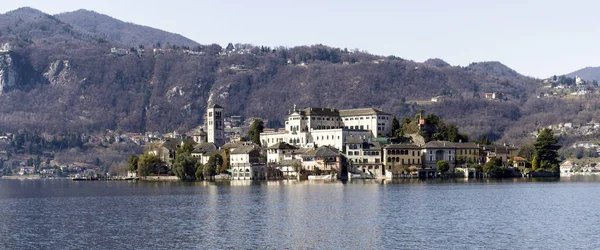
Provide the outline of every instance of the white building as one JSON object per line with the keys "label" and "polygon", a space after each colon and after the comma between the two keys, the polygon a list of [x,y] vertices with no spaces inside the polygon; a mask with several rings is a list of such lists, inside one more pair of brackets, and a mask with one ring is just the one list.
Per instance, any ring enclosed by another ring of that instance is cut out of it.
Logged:
{"label": "white building", "polygon": [[366,139],[377,137],[391,136],[391,122],[392,118],[390,114],[372,108],[360,109],[340,110],[329,108],[308,108],[301,110],[295,108],[290,111],[285,123],[285,131],[260,133],[262,144],[269,147],[281,142],[285,142],[290,144],[304,147],[325,146],[325,145],[334,147],[341,151],[344,150],[345,141],[347,136],[354,136]]}
{"label": "white building", "polygon": [[424,157],[423,163],[423,167],[433,169],[437,169],[437,162],[444,160],[448,162],[451,170],[454,169],[456,160],[456,149],[455,145],[451,142],[447,141],[431,141],[426,143],[422,150]]}
{"label": "white building", "polygon": [[229,157],[231,169],[232,169],[232,180],[260,180],[265,179],[266,173],[266,168],[265,163],[260,161],[260,147],[251,144],[234,148],[231,149]]}
{"label": "white building", "polygon": [[224,121],[223,110],[225,109],[217,104],[214,104],[207,109],[206,125],[207,129],[207,138],[208,142],[212,142],[219,147],[225,144],[224,129]]}

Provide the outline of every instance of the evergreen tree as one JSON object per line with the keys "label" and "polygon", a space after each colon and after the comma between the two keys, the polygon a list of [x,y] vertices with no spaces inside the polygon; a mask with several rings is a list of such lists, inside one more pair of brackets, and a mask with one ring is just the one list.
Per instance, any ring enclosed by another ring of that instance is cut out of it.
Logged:
{"label": "evergreen tree", "polygon": [[139,158],[137,155],[134,154],[129,157],[128,162],[129,171],[137,171]]}
{"label": "evergreen tree", "polygon": [[399,120],[398,120],[395,116],[392,121],[392,134],[393,136],[397,136],[399,134],[400,126]]}
{"label": "evergreen tree", "polygon": [[535,150],[535,156],[539,162],[539,167],[541,170],[552,169],[558,169],[559,162],[557,150],[561,147],[557,145],[558,140],[553,134],[551,129],[546,128],[541,131],[536,140],[534,144]]}
{"label": "evergreen tree", "polygon": [[214,155],[211,155],[208,161],[203,167],[203,175],[205,179],[211,179],[217,172],[223,163],[223,160],[221,155],[217,154],[212,154]]}
{"label": "evergreen tree", "polygon": [[198,162],[197,158],[194,157],[189,154],[179,154],[175,159],[173,165],[173,171],[176,175],[178,177],[182,180],[195,180],[196,176],[196,173]]}
{"label": "evergreen tree", "polygon": [[264,130],[264,122],[260,119],[255,119],[252,124],[248,133],[248,137],[251,141],[260,146],[261,145],[260,138],[260,132],[261,134]]}

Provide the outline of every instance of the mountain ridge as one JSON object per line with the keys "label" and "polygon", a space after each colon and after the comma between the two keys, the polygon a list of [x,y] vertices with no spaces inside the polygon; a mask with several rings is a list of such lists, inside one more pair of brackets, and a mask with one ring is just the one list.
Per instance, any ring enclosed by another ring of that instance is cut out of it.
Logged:
{"label": "mountain ridge", "polygon": [[[9,55],[21,58],[24,64],[20,66],[0,62],[0,71],[17,72],[30,68],[43,78],[33,83],[14,81],[16,88],[8,88],[0,96],[0,128],[7,130],[29,129],[54,133],[102,131],[106,129],[134,132],[157,131],[187,131],[202,124],[208,103],[218,103],[226,108],[225,115],[241,115],[246,118],[259,117],[267,119],[266,124],[271,127],[281,127],[288,110],[295,105],[301,107],[318,106],[342,109],[374,107],[390,112],[399,118],[412,117],[421,110],[437,114],[442,118],[461,127],[461,131],[476,139],[484,135],[491,139],[508,141],[527,140],[530,132],[557,122],[575,119],[585,120],[597,113],[594,102],[583,105],[575,100],[537,99],[541,85],[540,80],[522,75],[499,62],[486,62],[474,63],[466,67],[451,66],[440,59],[420,63],[392,56],[386,57],[320,45],[272,48],[245,44],[233,44],[224,48],[216,44],[195,46],[191,50],[180,45],[166,46],[148,46],[144,51],[135,49],[119,54],[111,53],[111,47],[124,46],[121,42],[104,39],[98,32],[83,33],[56,17],[38,14],[28,19],[8,18],[0,14],[0,20],[9,20],[11,24],[19,23],[18,29],[1,26],[0,43],[10,42],[13,48]],[[486,99],[486,92],[498,92],[504,94],[502,99]],[[434,97],[442,97],[439,102],[430,101]]]}
{"label": "mountain ridge", "polygon": [[572,78],[579,77],[587,81],[600,81],[600,66],[590,66],[583,68],[570,73],[565,75]]}
{"label": "mountain ridge", "polygon": [[114,18],[107,15],[84,9],[80,9],[75,11],[61,13],[54,16],[60,20],[72,26],[77,30],[81,32],[99,35],[101,38],[123,44],[130,47],[135,47],[139,45],[153,45],[158,43],[165,44],[170,44],[182,46],[198,46],[198,43],[181,35],[142,25],[122,21]]}

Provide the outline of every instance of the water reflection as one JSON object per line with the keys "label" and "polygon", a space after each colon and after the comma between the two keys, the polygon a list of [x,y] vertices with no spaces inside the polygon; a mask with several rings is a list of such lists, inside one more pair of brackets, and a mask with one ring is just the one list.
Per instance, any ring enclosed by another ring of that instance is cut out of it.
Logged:
{"label": "water reflection", "polygon": [[600,248],[594,234],[599,215],[594,212],[600,204],[594,195],[600,191],[599,178],[579,177],[558,180],[520,179],[486,180],[424,180],[412,179],[385,181],[377,180],[357,180],[345,182],[252,181],[183,183],[178,182],[75,182],[68,180],[0,181],[0,235],[4,235],[0,248],[184,248],[249,248],[254,249],[295,248],[355,248],[362,249],[385,248],[489,248]]}

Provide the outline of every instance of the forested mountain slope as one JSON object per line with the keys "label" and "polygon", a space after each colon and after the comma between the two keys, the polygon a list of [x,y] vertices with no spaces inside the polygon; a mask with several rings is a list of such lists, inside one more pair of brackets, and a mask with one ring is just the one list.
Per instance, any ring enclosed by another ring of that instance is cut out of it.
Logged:
{"label": "forested mountain slope", "polygon": [[[269,120],[268,125],[279,126],[290,108],[296,105],[300,107],[315,106],[342,108],[374,107],[387,111],[401,118],[414,116],[420,109],[438,114],[442,118],[457,125],[474,139],[486,134],[492,139],[514,140],[523,139],[522,132],[513,130],[533,122],[532,129],[560,120],[561,116],[550,108],[540,109],[549,100],[536,100],[535,96],[541,85],[539,80],[523,76],[498,62],[473,63],[467,67],[450,66],[439,58],[420,63],[396,57],[385,57],[319,45],[284,48],[272,48],[239,44],[222,47],[214,44],[193,46],[184,39],[181,43],[158,47],[146,46],[144,52],[128,50],[131,44],[155,44],[156,37],[119,37],[106,34],[101,22],[76,28],[64,21],[68,19],[66,14],[53,17],[31,9],[21,9],[0,16],[0,43],[11,43],[11,51],[0,54],[0,71],[9,73],[0,76],[0,81],[3,91],[0,97],[0,128],[5,131],[26,128],[57,133],[68,131],[92,132],[107,129],[117,129],[130,132],[188,130],[201,124],[208,102],[218,103],[226,108],[226,115],[241,115],[246,118],[261,117]],[[496,92],[504,94],[502,100],[489,100],[485,98],[485,92]],[[110,54],[111,47],[124,47],[130,52],[125,55]],[[431,97],[442,97],[439,102],[431,102]],[[540,119],[531,122],[532,114]],[[580,113],[586,108],[569,111]],[[511,136],[505,137],[507,131],[512,131]],[[110,18],[93,12],[101,18]]]}

